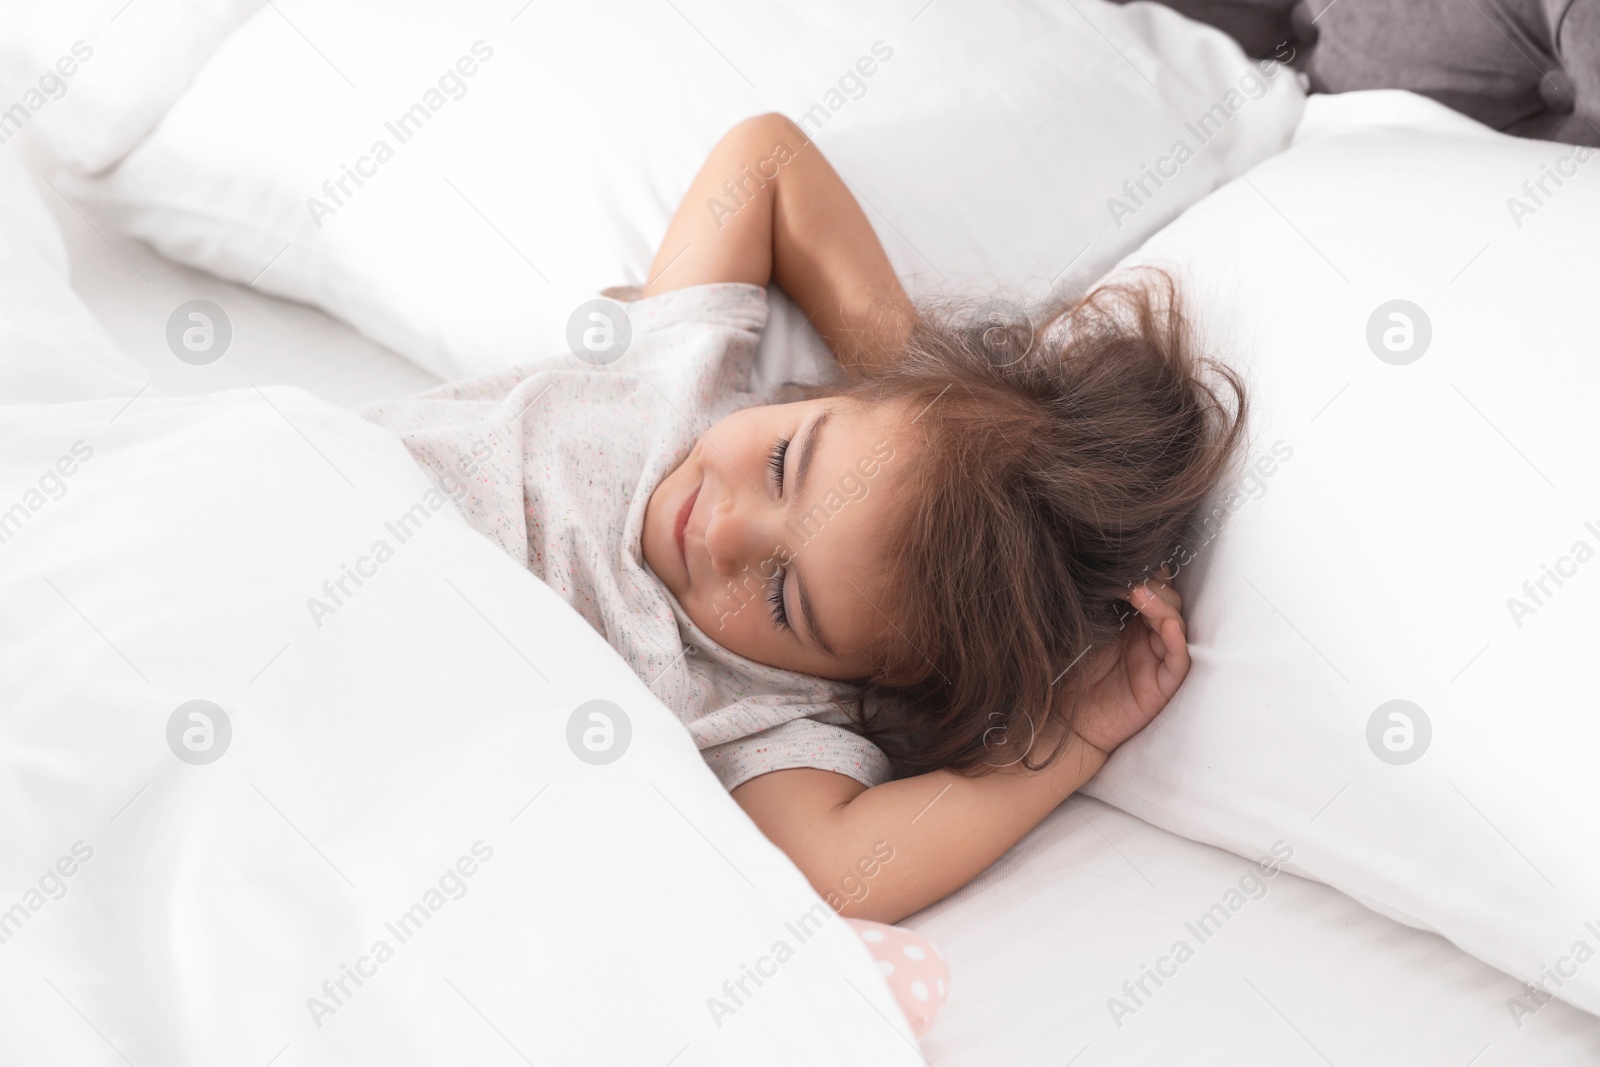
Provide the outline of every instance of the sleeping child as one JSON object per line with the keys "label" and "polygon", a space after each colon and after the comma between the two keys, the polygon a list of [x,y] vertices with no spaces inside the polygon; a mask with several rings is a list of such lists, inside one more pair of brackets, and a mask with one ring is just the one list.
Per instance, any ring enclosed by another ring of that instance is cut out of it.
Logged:
{"label": "sleeping child", "polygon": [[[611,362],[564,354],[365,409],[364,416],[396,433],[431,476],[465,483],[455,499],[469,522],[567,599],[685,724],[712,770],[759,827],[844,916],[892,924],[965,885],[1068,797],[1168,703],[1190,667],[1180,598],[1161,568],[1208,493],[1226,477],[1244,430],[1245,395],[1236,374],[1192,352],[1173,282],[1158,271],[1135,274],[1013,322],[973,316],[961,306],[915,307],[853,196],[814,144],[787,118],[766,114],[735,125],[710,154],[670,223],[644,286],[606,291],[624,310],[628,344]],[[758,396],[750,382],[773,281],[806,313],[838,361],[833,382]],[[893,851],[859,899],[840,900],[832,889],[885,847]]]}

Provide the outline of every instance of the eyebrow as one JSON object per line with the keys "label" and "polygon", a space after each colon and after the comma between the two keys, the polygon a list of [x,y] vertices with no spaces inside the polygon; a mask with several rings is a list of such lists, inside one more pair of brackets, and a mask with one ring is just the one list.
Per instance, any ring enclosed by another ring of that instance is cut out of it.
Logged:
{"label": "eyebrow", "polygon": [[[795,482],[795,492],[790,499],[797,505],[803,493],[807,475],[817,448],[820,434],[831,413],[831,409],[826,409],[811,421],[800,450]],[[838,656],[837,652],[822,634],[804,581],[799,569],[791,562],[791,568],[795,574],[796,586],[801,614],[814,643],[829,655]]]}
{"label": "eyebrow", "polygon": [[813,419],[799,454],[796,476],[795,493],[796,498],[803,494],[808,474],[815,454],[820,433],[832,412],[832,409],[825,409],[822,413]]}

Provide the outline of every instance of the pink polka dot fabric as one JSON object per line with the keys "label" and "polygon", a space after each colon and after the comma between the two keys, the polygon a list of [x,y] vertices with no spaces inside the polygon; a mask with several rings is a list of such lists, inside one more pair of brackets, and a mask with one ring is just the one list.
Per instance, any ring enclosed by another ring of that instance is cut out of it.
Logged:
{"label": "pink polka dot fabric", "polygon": [[928,1032],[947,997],[950,968],[929,939],[909,930],[873,921],[850,918],[849,923],[869,949],[886,981],[919,1039]]}

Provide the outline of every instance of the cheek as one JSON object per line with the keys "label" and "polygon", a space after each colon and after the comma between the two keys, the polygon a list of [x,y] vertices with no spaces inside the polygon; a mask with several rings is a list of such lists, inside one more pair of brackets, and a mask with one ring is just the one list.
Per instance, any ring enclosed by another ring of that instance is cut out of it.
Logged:
{"label": "cheek", "polygon": [[761,409],[748,409],[718,421],[702,434],[695,447],[695,453],[703,456],[707,463],[731,464],[741,468],[747,467],[751,452],[760,452],[760,443],[765,433],[764,425],[759,419],[751,417],[753,412]]}
{"label": "cheek", "polygon": [[718,643],[735,651],[745,642],[753,620],[759,620],[762,605],[753,590],[729,584],[725,584],[704,592],[698,591],[684,603],[685,610],[700,629]]}
{"label": "cheek", "polygon": [[641,553],[658,574],[663,571],[664,556],[670,548],[675,548],[670,527],[671,518],[668,514],[675,472],[662,481],[652,492],[647,504],[641,535]]}
{"label": "cheek", "polygon": [[683,603],[685,611],[700,630],[720,646],[747,659],[774,666],[784,666],[776,661],[785,659],[784,644],[788,639],[773,627],[765,583],[750,582],[744,585],[724,584],[714,590],[703,593],[698,591]]}

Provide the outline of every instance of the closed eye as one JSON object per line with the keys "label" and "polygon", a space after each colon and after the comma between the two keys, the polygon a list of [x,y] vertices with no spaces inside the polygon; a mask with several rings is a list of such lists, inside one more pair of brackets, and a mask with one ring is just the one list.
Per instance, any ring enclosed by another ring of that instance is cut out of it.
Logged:
{"label": "closed eye", "polygon": [[784,584],[787,572],[780,570],[770,584],[768,599],[773,624],[780,630],[788,630],[790,626],[784,601]]}
{"label": "closed eye", "polygon": [[[785,570],[780,569],[769,583],[768,600],[770,613],[774,626],[781,630],[790,629],[784,597]],[[777,438],[769,452],[768,467],[779,495],[783,490],[787,451],[790,443],[789,438]]]}
{"label": "closed eye", "polygon": [[768,464],[775,486],[781,494],[783,488],[786,456],[790,441],[786,438],[779,438],[774,443],[769,453]]}

